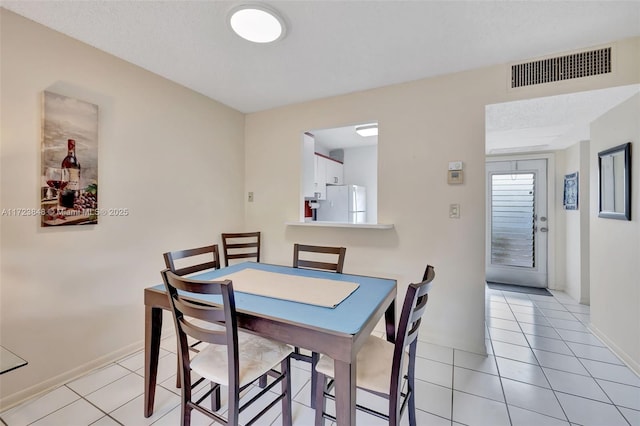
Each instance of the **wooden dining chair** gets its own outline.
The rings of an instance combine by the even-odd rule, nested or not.
[[[346,251],[346,247],[336,247],[296,244],[294,246],[293,267],[311,269],[324,270],[342,273]],[[321,257],[327,257],[325,255],[334,256],[335,261],[326,261],[330,259],[319,258]]]
[[[219,249],[217,244],[189,249],[167,252],[163,254],[166,268],[178,275],[183,276],[212,269],[220,269]],[[199,341],[195,341],[190,344],[190,349],[197,352],[197,347],[203,342]],[[178,374],[176,378],[176,386],[181,387],[180,375]],[[178,361],[178,371],[179,369],[179,359]]]
[[[345,247],[318,246],[314,245],[305,245],[296,243],[294,246],[293,267],[298,268],[320,270],[324,270],[338,273],[342,273],[346,251]],[[302,353],[300,347],[294,347],[294,351],[291,357],[297,360],[308,362],[311,364],[311,408],[315,408],[315,394],[317,377],[316,368],[319,358],[319,353],[313,352],[309,355]]]
[[[416,426],[415,399],[415,366],[418,331],[435,275],[434,267],[428,265],[425,274],[425,279],[417,284],[410,284],[405,297],[397,330],[395,343],[370,335],[357,355],[356,387],[385,398],[389,401],[388,412],[384,413],[356,404],[357,409],[387,420],[389,425],[398,426],[403,412],[408,405],[409,413],[409,425]],[[336,419],[325,412],[327,399],[334,399],[334,396],[329,393],[333,385],[334,371],[334,361],[323,354],[316,367],[318,374],[315,405],[316,411],[315,426],[323,425],[324,418]],[[406,390],[402,392],[404,382],[406,382]]]
[[[430,274],[434,274],[434,267],[431,265],[427,265],[425,269],[425,271],[423,275],[422,281],[426,281],[428,278]]]
[[[182,276],[211,269],[220,269],[220,262],[218,244],[182,250],[167,252],[163,254],[166,267],[176,274]]]
[[[168,270],[163,270],[162,275],[168,293],[179,345],[180,374],[183,384],[181,394],[181,425],[186,426],[190,425],[191,414],[194,409],[220,423],[238,426],[240,412],[264,396],[268,397],[269,404],[251,419],[243,420],[243,424],[251,424],[281,401],[283,424],[288,426],[292,425],[291,402],[290,355],[292,351],[290,346],[238,330],[236,308],[232,280],[219,281],[197,280],[178,275]],[[241,401],[241,393],[266,374],[275,379],[262,389]],[[192,302],[178,291],[217,296],[215,306]],[[227,388],[228,395],[226,419],[219,414],[221,385]],[[195,400],[191,389],[206,380],[211,381],[211,388]],[[207,343],[206,348],[195,354],[189,349],[188,336]],[[223,327],[213,329],[203,328],[200,322],[207,322]],[[207,397],[211,397],[211,410],[201,404]],[[201,377],[192,383],[192,371]],[[275,394],[275,386],[281,382],[281,391]]]
[[[229,260],[234,259],[247,259],[254,258],[256,262],[260,262],[261,236],[261,232],[247,232],[243,233],[221,233],[223,247],[225,267],[229,265]]]

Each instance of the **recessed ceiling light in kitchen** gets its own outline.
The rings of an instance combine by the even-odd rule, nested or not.
[[[276,41],[283,38],[286,33],[286,29],[284,21],[274,9],[261,4],[250,4],[239,6],[233,9],[229,15],[229,23],[233,31],[241,37],[249,41],[257,43],[268,43]]]
[[[361,126],[357,126],[355,129],[356,133],[363,137],[376,136],[378,135],[378,126],[375,122],[374,124],[370,124]]]

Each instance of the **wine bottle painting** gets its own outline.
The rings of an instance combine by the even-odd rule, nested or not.
[[[55,226],[97,224],[99,216],[98,203],[98,105],[51,92],[45,90],[44,95],[42,145],[41,182],[40,189],[42,216],[41,226]]]

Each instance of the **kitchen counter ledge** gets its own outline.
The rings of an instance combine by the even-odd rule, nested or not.
[[[394,229],[394,224],[365,223],[361,224],[339,222],[317,221],[302,222],[298,221],[299,222],[286,222],[285,224],[288,226],[317,227],[351,228],[364,229]]]

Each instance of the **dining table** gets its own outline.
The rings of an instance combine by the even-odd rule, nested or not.
[[[335,382],[336,423],[340,426],[355,425],[357,353],[384,315],[387,339],[392,342],[395,338],[395,303],[397,288],[395,279],[332,272],[253,262],[243,262],[226,267],[197,274],[189,277],[201,280],[214,280],[231,279],[234,289],[238,327],[261,336],[329,356],[334,360]],[[171,310],[164,283],[144,288],[145,319],[144,416],[149,418],[153,413],[154,401],[163,318],[162,310]],[[216,296],[190,293],[186,295],[198,304],[217,304]],[[312,293],[326,295],[334,292],[331,286],[335,287],[337,300],[316,302]],[[260,287],[265,291],[255,291],[251,287]],[[240,286],[240,281],[251,281]]]

